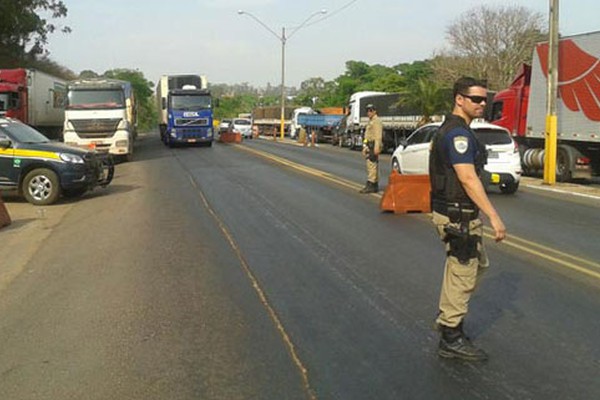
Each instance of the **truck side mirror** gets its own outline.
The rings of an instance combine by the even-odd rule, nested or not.
[[[167,108],[166,99],[167,98],[163,98],[161,99],[162,101],[162,108],[163,110]]]
[[[5,149],[11,147],[12,143],[11,140],[6,137],[0,137],[0,148]]]

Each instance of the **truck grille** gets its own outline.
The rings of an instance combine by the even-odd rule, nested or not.
[[[183,129],[179,128],[177,131],[180,137],[184,139],[202,139],[207,137],[206,131],[201,130],[197,129]]]
[[[175,125],[178,126],[205,126],[209,124],[209,120],[206,118],[177,118],[175,121]]]
[[[70,121],[78,135],[83,138],[99,138],[112,137],[116,131],[121,119],[83,119],[81,120],[70,120]]]

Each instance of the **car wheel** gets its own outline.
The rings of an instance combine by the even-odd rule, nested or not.
[[[59,180],[57,174],[52,170],[45,168],[31,170],[24,178],[22,185],[22,193],[28,202],[35,205],[50,205],[57,201],[60,195],[61,191]]]
[[[503,194],[513,194],[517,191],[519,186],[519,182],[514,182],[510,183],[502,184],[499,186],[500,190]]]
[[[393,158],[392,163],[392,170],[394,170],[400,174],[402,173],[400,167],[400,165],[397,159],[398,158]]]

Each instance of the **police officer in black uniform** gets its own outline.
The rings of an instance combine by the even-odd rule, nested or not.
[[[504,224],[488,198],[480,178],[486,159],[485,146],[480,143],[469,126],[473,119],[482,117],[487,97],[487,89],[485,83],[472,78],[461,78],[453,85],[454,106],[452,114],[448,116],[432,141],[429,163],[429,169],[431,186],[432,218],[438,234],[445,244],[447,257],[439,303],[439,313],[436,321],[441,332],[438,354],[443,357],[479,361],[487,359],[486,353],[473,345],[463,332],[463,320],[468,310],[469,299],[475,288],[479,269],[487,267],[487,262],[482,241],[483,226],[479,216],[480,211],[487,216],[495,234],[495,241],[502,241],[507,233]]]

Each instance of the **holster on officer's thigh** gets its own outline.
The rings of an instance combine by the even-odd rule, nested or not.
[[[467,264],[469,260],[478,257],[478,244],[480,240],[479,236],[470,234],[470,215],[459,207],[448,206],[448,217],[450,221],[444,228],[446,235],[445,240],[449,246],[448,255],[456,257],[461,264]]]

